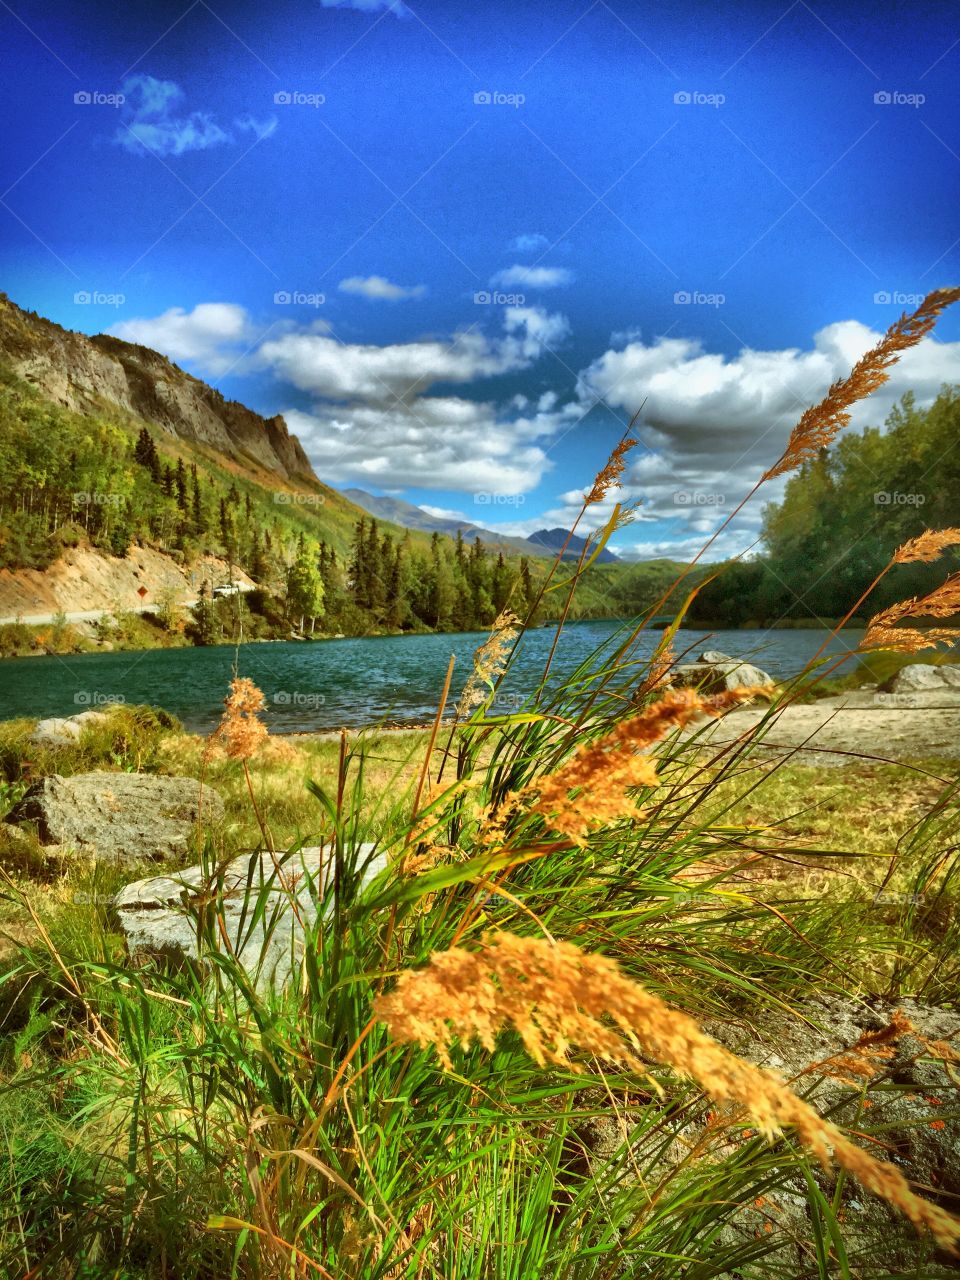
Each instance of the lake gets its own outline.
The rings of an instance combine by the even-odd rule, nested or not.
[[[433,716],[451,653],[457,656],[451,698],[457,697],[470,672],[474,651],[490,634],[486,632],[440,635],[351,638],[310,643],[282,642],[216,647],[22,658],[0,661],[0,718],[66,716],[115,701],[152,704],[177,715],[192,732],[207,732],[218,722],[233,667],[265,691],[268,707],[264,717],[272,732],[310,731],[385,722],[424,722]],[[777,679],[798,673],[828,635],[823,630],[692,631],[679,631],[676,650],[696,656],[705,647],[755,662]],[[528,631],[494,710],[501,712],[515,708],[535,684],[553,640],[553,627]],[[553,669],[558,678],[569,673],[625,624],[610,619],[568,623],[559,645]],[[860,638],[860,631],[846,631],[829,643],[829,654],[849,654]],[[637,657],[647,656],[657,644],[659,632],[642,633],[634,650]]]

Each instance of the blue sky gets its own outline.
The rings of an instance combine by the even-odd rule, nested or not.
[[[0,9],[7,72],[0,90],[8,137],[0,175],[3,287],[16,302],[87,333],[107,330],[149,344],[263,413],[284,412],[322,476],[520,532],[564,521],[634,411],[646,400],[625,496],[643,501],[639,519],[617,538],[627,555],[691,551],[778,451],[800,411],[927,290],[960,280],[959,30],[954,4],[739,3],[654,5],[625,0],[486,1],[279,0],[274,5],[174,3],[70,6],[19,0]],[[950,316],[856,422],[878,421],[907,388],[928,401],[943,381],[960,381],[960,324]],[[720,549],[742,548],[756,536],[759,509],[741,520]]]

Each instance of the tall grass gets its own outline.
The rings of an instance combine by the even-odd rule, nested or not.
[[[452,725],[443,723],[450,671],[420,766],[370,820],[370,742],[342,736],[333,786],[310,782],[316,817],[295,843],[277,839],[256,778],[264,747],[255,689],[235,686],[220,735],[255,812],[248,830],[272,856],[281,891],[299,866],[298,844],[322,844],[333,872],[313,884],[318,910],[289,984],[263,986],[225,938],[222,850],[208,837],[209,892],[193,907],[198,963],[131,965],[117,939],[108,883],[87,897],[78,922],[51,932],[20,887],[7,887],[38,928],[6,961],[6,1036],[0,1104],[1,1261],[7,1275],[162,1280],[323,1276],[369,1280],[499,1280],[890,1275],[887,1259],[841,1225],[852,1181],[832,1172],[831,1157],[926,1231],[915,1240],[878,1206],[879,1223],[918,1276],[950,1275],[947,1208],[912,1192],[892,1163],[873,1162],[839,1115],[823,1118],[798,1095],[703,1037],[693,1020],[796,1006],[810,990],[856,991],[867,965],[848,935],[850,904],[815,895],[774,903],[744,887],[742,872],[759,856],[820,862],[775,826],[760,832],[735,815],[757,780],[757,747],[780,711],[775,699],[757,729],[720,748],[704,735],[697,714],[727,709],[689,694],[664,696],[672,627],[650,660],[636,655],[640,620],[563,678],[548,669],[522,709],[496,715],[496,690],[512,659],[517,621],[508,617],[483,651]],[[958,853],[949,834],[957,797],[952,782],[884,870],[890,884],[911,877],[910,907],[876,929],[893,954],[881,974],[888,994],[944,994],[945,965],[956,946]],[[584,511],[602,498],[623,470],[626,440],[585,498]],[[270,895],[249,890],[247,921],[269,927]],[[785,1221],[764,1206],[799,1194],[807,1209]],[[859,1108],[852,1123],[860,1144],[884,1153]],[[391,865],[371,880],[370,835]],[[830,391],[843,413],[851,390]],[[623,517],[617,509],[595,548]],[[829,410],[803,422],[832,423]]]

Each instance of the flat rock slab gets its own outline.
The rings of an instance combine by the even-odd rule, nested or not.
[[[141,880],[127,885],[113,901],[130,955],[196,962],[199,958],[198,923],[202,901],[214,900],[222,909],[224,928],[232,950],[258,988],[282,986],[299,966],[303,954],[305,933],[317,922],[318,906],[333,870],[333,850],[312,845],[290,855],[261,852],[231,860],[216,881],[209,866],[194,866],[174,874]],[[362,883],[367,884],[387,866],[387,856],[368,843],[356,847]]]
[[[768,757],[788,756],[797,764],[840,766],[871,758],[894,761],[929,758],[960,759],[960,698],[945,691],[934,695],[852,694],[826,698],[815,703],[788,706],[771,716],[759,731],[752,750]],[[696,735],[697,745],[712,749],[730,745],[746,733],[759,727],[769,713],[763,708],[731,711],[722,718],[683,732],[686,738]],[[918,705],[913,699],[928,700],[936,701],[936,706]]]
[[[35,826],[41,846],[58,845],[101,858],[129,862],[182,860],[189,851],[201,810],[200,784],[195,779],[139,774],[93,772],[64,777],[53,774],[31,787],[5,820],[11,824]],[[204,786],[202,794],[202,816],[204,824],[221,821],[224,811],[222,799],[214,790]]]

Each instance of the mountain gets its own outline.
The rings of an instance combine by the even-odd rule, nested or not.
[[[220,392],[184,371],[156,351],[106,335],[90,337],[66,329],[11,302],[5,294],[0,294],[0,361],[52,402],[76,412],[95,412],[106,404],[156,425],[176,440],[213,450],[244,467],[264,470],[286,480],[313,486],[320,484],[297,437],[290,433],[282,416],[266,418],[238,403],[226,400]]]
[[[578,559],[587,541],[576,534],[570,535],[568,530],[558,527],[551,529],[542,529],[530,535],[529,541],[542,547],[541,554],[547,553],[554,557],[567,542],[563,559],[568,560]],[[601,564],[619,562],[619,557],[605,547],[597,556],[595,563]]]
[[[477,536],[487,546],[507,552],[543,556],[547,554],[545,550],[530,543],[528,539],[501,534],[484,528],[464,519],[435,517],[418,506],[402,500],[389,497],[377,497],[359,488],[347,488],[340,491],[343,495],[379,520],[386,520],[413,530],[429,533],[435,532],[455,538],[458,530],[466,541],[473,541]]]
[[[358,488],[346,488],[340,492],[352,502],[379,520],[386,520],[410,529],[431,533],[435,532],[455,537],[458,530],[468,542],[477,537],[486,545],[503,551],[554,559],[567,537],[567,531],[559,528],[539,531],[528,538],[508,536],[484,528],[463,519],[436,517],[419,507],[406,501],[389,497],[378,497]],[[576,559],[585,544],[583,539],[573,534],[563,559]],[[605,548],[597,558],[597,563],[614,563],[619,559]]]

